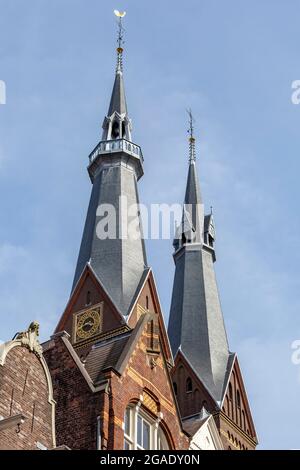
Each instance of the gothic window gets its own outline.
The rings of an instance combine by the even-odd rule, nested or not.
[[[175,394],[176,396],[178,394],[177,385],[174,381],[173,384],[173,386]]]
[[[91,292],[89,291],[87,291],[86,298],[86,304],[87,306],[91,304]]]
[[[229,383],[229,400],[230,410],[229,414],[232,420],[233,418],[234,420],[233,403],[233,396],[232,385],[233,384]]]
[[[241,402],[240,393],[238,389],[236,393],[237,409],[237,414],[236,412],[237,420],[239,425],[242,426],[241,413]]]
[[[154,419],[147,415],[147,413],[138,406],[131,406],[126,408],[124,419],[124,450],[167,450],[168,448],[167,440],[162,429]]]
[[[241,405],[240,394],[239,390],[237,390],[237,406],[240,408]]]
[[[186,391],[187,393],[192,392],[193,387],[192,386],[192,381],[190,377],[188,377],[186,381]]]
[[[242,427],[245,432],[246,427],[245,418],[245,413],[243,409],[242,414]]]
[[[146,296],[146,309],[149,310],[149,298],[150,297]]]
[[[226,395],[226,410],[228,414],[229,418],[230,416],[230,410],[228,397]]]
[[[119,128],[119,124],[118,121],[114,121],[112,126],[112,130],[111,134],[113,139],[115,139],[119,138],[120,134]]]

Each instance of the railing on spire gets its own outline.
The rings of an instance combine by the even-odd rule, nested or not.
[[[143,156],[142,151],[140,146],[131,142],[126,139],[117,139],[113,140],[105,141],[100,141],[94,149],[89,156],[89,163],[92,164],[99,155],[103,155],[111,153],[124,152],[133,156],[134,157],[139,158],[143,163]]]

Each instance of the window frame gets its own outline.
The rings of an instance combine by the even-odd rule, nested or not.
[[[160,425],[160,418],[155,419],[152,417],[139,405],[128,406],[125,411],[124,416],[123,428],[124,432],[123,446],[124,450],[167,450],[169,449],[168,441],[162,428]],[[149,449],[145,449],[143,437],[144,431],[144,425],[149,426]],[[138,420],[141,419],[141,443],[138,442]],[[126,418],[127,412],[129,417],[129,435],[126,429]],[[129,447],[126,449],[126,445]]]

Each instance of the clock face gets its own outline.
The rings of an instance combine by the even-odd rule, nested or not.
[[[99,310],[90,310],[77,316],[77,321],[76,336],[78,340],[88,338],[94,335],[99,332],[101,325],[101,318],[100,314]]]

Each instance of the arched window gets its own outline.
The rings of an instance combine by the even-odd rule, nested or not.
[[[111,134],[113,139],[116,139],[120,137],[119,121],[118,123],[118,121],[114,121],[112,127],[112,129]]]
[[[186,381],[186,391],[187,393],[192,392],[193,388],[192,385],[192,381],[190,377],[188,377]]]
[[[148,415],[146,411],[142,410],[139,406],[130,406],[126,408],[124,418],[124,450],[168,450],[168,445],[166,437],[160,425],[157,430],[157,425],[154,419]]]
[[[87,291],[86,298],[86,304],[87,306],[91,304],[91,292],[89,291]]]
[[[146,309],[149,310],[149,298],[150,297],[146,296]]]
[[[241,403],[240,394],[239,390],[237,390],[237,406],[240,408],[241,407]]]
[[[245,413],[243,409],[242,412],[242,428],[245,432],[246,427],[245,418]]]
[[[228,391],[229,395],[230,409],[230,414],[229,412],[231,419],[234,419],[233,401],[233,394],[232,385],[233,384],[229,383]]]
[[[173,382],[173,386],[175,394],[176,396],[178,394],[177,385],[177,383],[175,382]]]
[[[236,398],[237,406],[236,415],[239,426],[243,427],[242,426],[241,407],[241,402],[240,393],[238,389],[236,393]]]

